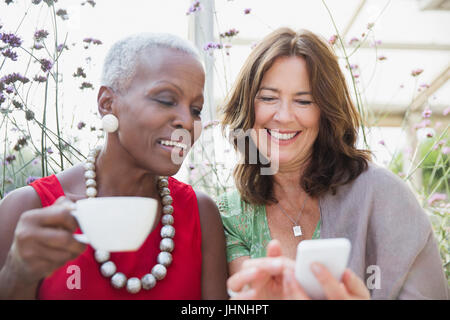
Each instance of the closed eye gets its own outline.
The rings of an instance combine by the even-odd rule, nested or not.
[[[167,100],[157,99],[151,99],[153,100],[160,104],[162,104],[168,106],[175,106],[176,104],[176,102]]]
[[[269,102],[273,101],[277,99],[276,97],[261,96],[256,99],[258,99],[265,102]]]
[[[301,105],[308,105],[312,104],[312,101],[304,100],[295,100],[295,102]]]

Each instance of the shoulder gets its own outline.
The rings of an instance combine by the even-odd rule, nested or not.
[[[222,219],[236,217],[244,215],[244,216],[248,216],[255,212],[255,206],[246,203],[242,200],[238,191],[234,189],[225,193],[218,198],[217,203]]]
[[[8,194],[5,198],[0,201],[0,215],[4,211],[8,211],[8,213],[15,211],[19,211],[20,213],[24,211],[41,207],[41,201],[36,191],[30,186],[26,186],[14,190]]]
[[[377,200],[390,201],[396,201],[400,197],[407,195],[408,200],[415,200],[415,196],[409,186],[399,177],[387,169],[370,162],[368,168],[363,172],[353,181],[341,188],[343,192],[354,197],[367,199],[376,196]]]

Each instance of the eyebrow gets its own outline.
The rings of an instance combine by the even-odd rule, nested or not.
[[[154,86],[155,86],[163,84],[167,84],[171,86],[172,86],[179,91],[179,93],[183,94],[184,93],[182,89],[180,87],[173,83],[169,81],[165,80],[160,80],[156,82],[155,81]],[[201,94],[194,98],[193,100],[196,100],[201,99],[203,105],[204,101],[204,95],[202,92]]]
[[[153,86],[152,87],[163,84],[167,84],[174,87],[176,89],[181,93],[183,93],[183,91],[180,87],[173,83],[165,80],[160,80],[156,82],[155,82]]]
[[[281,92],[279,90],[274,88],[268,87],[261,87],[259,91],[263,90],[267,90],[272,91],[277,93]],[[309,95],[312,93],[308,91],[298,91],[300,92],[296,92],[295,95]]]

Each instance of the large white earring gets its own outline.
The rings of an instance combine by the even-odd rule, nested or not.
[[[102,124],[104,131],[108,133],[112,133],[116,131],[117,130],[119,125],[118,118],[112,114],[106,114],[102,119]]]

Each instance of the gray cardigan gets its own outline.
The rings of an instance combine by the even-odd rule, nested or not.
[[[429,219],[406,183],[389,171],[370,163],[369,168],[351,183],[338,188],[336,195],[327,194],[319,199],[321,215],[321,238],[346,237],[353,243],[348,266],[361,278],[364,279],[370,290],[372,299],[449,299],[449,287],[444,273],[438,248]]]

